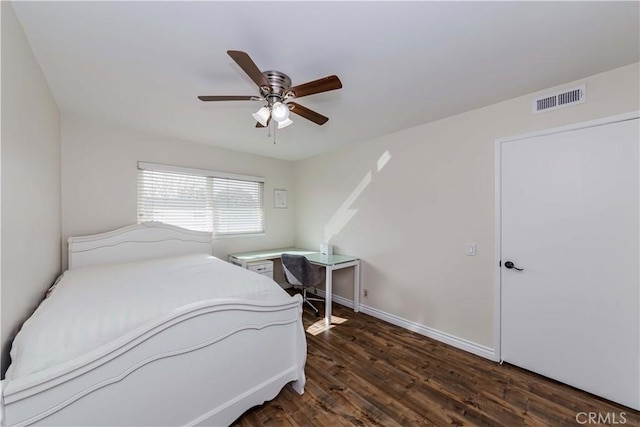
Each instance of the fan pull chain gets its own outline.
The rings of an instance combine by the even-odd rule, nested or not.
[[[275,124],[276,121],[274,120],[272,120],[273,128],[273,143],[275,146],[276,142],[276,130],[277,128]]]

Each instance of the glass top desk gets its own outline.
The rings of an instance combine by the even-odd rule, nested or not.
[[[332,274],[334,270],[350,267],[354,267],[354,291],[353,308],[355,312],[359,312],[360,290],[360,261],[357,257],[342,255],[321,255],[320,252],[307,250],[298,248],[280,248],[260,251],[229,254],[228,261],[247,269],[247,262],[267,260],[279,259],[283,253],[303,255],[313,264],[326,267],[325,314],[325,320],[327,324],[331,324],[332,284]]]

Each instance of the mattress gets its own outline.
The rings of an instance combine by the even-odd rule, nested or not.
[[[267,301],[288,301],[291,297],[271,279],[238,267],[206,254],[196,254],[183,256],[126,263],[95,266],[68,270],[62,276],[48,296],[24,324],[12,343],[11,354],[12,362],[6,374],[6,379],[15,380],[46,370],[95,350],[128,333],[174,311],[179,311],[188,305],[206,300],[233,299]]]

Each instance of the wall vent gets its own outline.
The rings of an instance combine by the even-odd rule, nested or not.
[[[552,94],[536,98],[533,102],[533,113],[536,114],[543,112],[554,110],[586,102],[586,85],[582,85],[577,87],[576,87]]]

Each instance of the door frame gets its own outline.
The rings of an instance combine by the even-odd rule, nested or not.
[[[636,111],[627,113],[581,122],[560,127],[495,139],[494,154],[495,182],[494,186],[495,190],[494,233],[494,360],[502,363],[501,346],[502,297],[501,268],[500,264],[501,256],[501,178],[502,174],[501,167],[501,152],[503,144],[520,140],[566,132],[571,131],[621,122],[640,118],[640,111]]]

